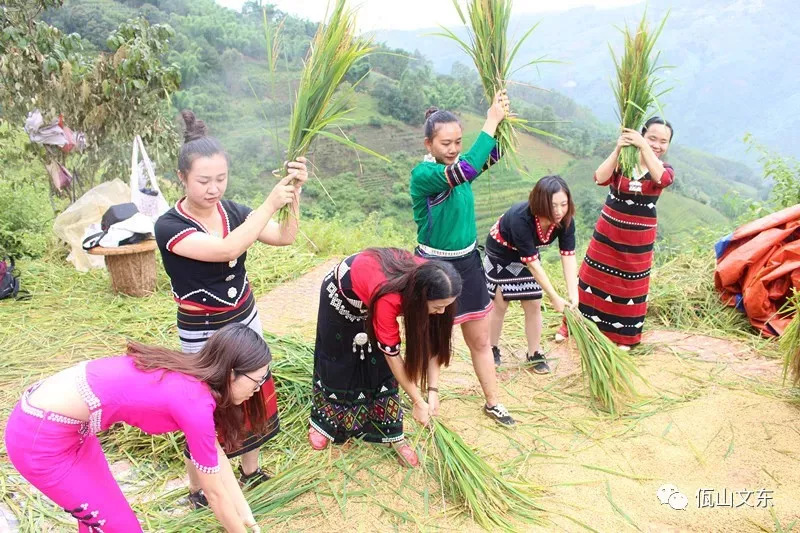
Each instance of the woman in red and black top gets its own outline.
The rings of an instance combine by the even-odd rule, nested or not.
[[[575,252],[575,208],[567,183],[559,176],[545,176],[538,181],[529,196],[528,201],[515,204],[493,226],[486,241],[484,267],[488,292],[495,304],[490,316],[490,337],[495,364],[500,365],[500,352],[498,346],[505,314],[510,301],[519,300],[523,306],[528,349],[527,358],[536,373],[549,373],[549,367],[541,348],[541,334],[542,328],[541,301],[543,292],[547,294],[556,311],[563,313],[565,306],[577,307],[578,297]],[[539,260],[539,248],[549,245],[557,240],[559,247],[569,302],[557,294]]]
[[[314,359],[313,400],[310,421],[309,441],[314,449],[324,449],[329,441],[342,442],[351,437],[360,437],[366,441],[393,445],[403,465],[418,466],[418,458],[412,448],[405,443],[398,385],[407,393],[413,403],[413,417],[424,426],[438,410],[438,381],[440,366],[449,364],[456,297],[461,293],[461,277],[450,263],[439,261],[427,261],[402,250],[373,248],[348,257],[330,272],[322,282]],[[403,320],[405,334],[405,357],[401,356],[400,316]],[[427,402],[420,392],[425,389],[428,394]]]
[[[277,246],[293,243],[298,227],[300,189],[308,177],[304,158],[288,163],[289,175],[277,184],[263,203],[254,209],[223,198],[228,182],[228,157],[218,141],[207,135],[205,124],[188,111],[182,111],[185,127],[185,141],[180,151],[178,163],[178,174],[187,194],[155,222],[155,235],[170,282],[174,299],[178,303],[177,324],[183,353],[196,354],[213,333],[229,323],[243,323],[259,334],[263,333],[245,267],[246,252],[257,241]],[[241,456],[240,481],[251,483],[263,481],[268,477],[259,469],[258,448],[278,431],[279,425],[274,384],[271,373],[261,387],[270,422],[270,432],[262,435],[251,435],[236,450],[224,446],[229,458]],[[205,498],[199,490],[198,478],[193,465],[187,460],[190,485],[190,501],[195,505],[206,505]],[[291,214],[285,225],[270,220],[283,205],[291,205]]]
[[[662,191],[674,181],[674,169],[662,161],[671,142],[673,131],[670,123],[658,117],[652,117],[644,125],[641,133],[625,128],[614,150],[595,172],[594,181],[599,185],[609,185],[609,194],[595,227],[594,234],[579,272],[579,308],[582,314],[592,320],[607,337],[624,349],[639,343],[646,314],[650,272],[653,258],[653,247],[657,233],[656,204]],[[617,169],[619,153],[623,146],[636,146],[639,150],[639,163],[632,178],[622,176]],[[565,336],[566,330],[563,326],[559,336]]]

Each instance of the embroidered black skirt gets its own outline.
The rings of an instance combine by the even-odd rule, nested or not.
[[[314,359],[313,398],[310,421],[311,426],[334,442],[341,443],[352,437],[361,438],[368,442],[387,443],[403,440],[403,413],[400,403],[398,385],[382,353],[366,337],[366,306],[357,307],[342,295],[336,273],[338,266],[326,276],[321,286]]]

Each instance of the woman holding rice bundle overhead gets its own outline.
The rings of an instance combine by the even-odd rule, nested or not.
[[[625,350],[639,343],[647,309],[650,273],[653,257],[653,247],[657,234],[656,204],[663,190],[674,182],[674,169],[662,160],[668,149],[673,136],[672,124],[659,117],[651,117],[645,124],[641,132],[625,128],[618,139],[616,147],[608,157],[596,170],[593,180],[599,185],[609,185],[609,192],[579,273],[579,308],[582,314],[594,321],[608,338]],[[636,146],[639,151],[639,163],[631,179],[620,174],[618,168],[619,153],[623,146]],[[566,337],[566,329],[563,325],[556,339]]]
[[[267,432],[271,422],[264,407],[261,386],[269,376],[270,350],[260,335],[242,323],[233,323],[217,331],[194,357],[164,348],[129,342],[126,355],[83,362],[62,371],[28,388],[10,415],[6,428],[5,441],[9,459],[22,476],[78,521],[78,532],[142,532],[142,527],[113,476],[96,434],[119,422],[124,422],[152,434],[180,431],[184,433],[198,480],[219,523],[228,532],[260,531],[228,461],[217,439],[217,432],[235,447],[246,437],[245,424],[257,432]]]
[[[502,425],[513,425],[514,421],[503,405],[499,403],[496,374],[489,342],[489,330],[487,317],[492,307],[492,302],[486,291],[484,274],[477,246],[477,229],[475,219],[474,199],[471,184],[483,171],[498,160],[499,155],[494,137],[497,127],[508,113],[509,102],[505,91],[500,91],[494,98],[482,130],[468,152],[461,156],[462,128],[457,118],[451,112],[430,108],[426,114],[424,144],[429,153],[411,172],[410,190],[417,229],[418,246],[416,252],[419,256],[448,262],[460,273],[464,287],[456,303],[455,324],[461,324],[464,338],[470,350],[472,361],[486,399],[483,413]]]
[[[496,363],[500,363],[500,352],[498,346],[505,314],[511,300],[520,300],[524,311],[526,336],[528,346],[527,361],[532,363],[534,373],[547,374],[550,370],[541,348],[541,334],[542,328],[541,301],[543,291],[547,294],[556,311],[563,312],[566,306],[578,307],[577,268],[575,257],[575,207],[567,184],[561,177],[553,175],[541,178],[530,193],[528,201],[515,204],[498,219],[486,239],[484,266],[486,273],[486,284],[489,295],[494,301],[494,307],[490,315],[490,338]],[[539,248],[549,245],[558,240],[569,302],[557,294],[539,260]]]
[[[461,277],[449,263],[422,259],[402,250],[390,248],[371,248],[346,258],[325,277],[321,286],[314,360],[313,401],[310,420],[309,441],[314,449],[323,450],[330,441],[343,442],[352,437],[393,446],[402,465],[417,466],[419,462],[416,454],[403,438],[403,413],[400,403],[398,384],[413,402],[413,418],[424,425],[439,411],[438,382],[440,367],[449,365],[455,300],[461,292]],[[405,357],[401,356],[400,316],[403,320],[405,334]],[[428,394],[427,402],[420,392],[426,389]]]
[[[257,241],[276,246],[288,245],[294,241],[298,227],[300,186],[308,179],[304,157],[288,163],[289,174],[276,185],[262,204],[254,209],[223,198],[228,182],[228,157],[218,140],[207,135],[206,125],[187,110],[181,112],[186,126],[184,143],[179,153],[178,174],[187,194],[155,222],[155,235],[171,285],[173,296],[178,304],[177,323],[183,353],[190,354],[198,352],[215,331],[230,323],[243,323],[261,336],[262,328],[245,268],[247,249]],[[240,481],[244,483],[257,483],[269,478],[260,470],[258,461],[259,447],[277,433],[279,426],[274,383],[271,374],[262,387],[265,406],[271,422],[267,433],[250,435],[237,449],[224,445],[229,457],[241,456]],[[188,458],[186,462],[190,481],[190,502],[196,506],[206,505],[205,498],[199,488],[195,470]],[[291,215],[284,225],[270,219],[280,208],[291,204]]]

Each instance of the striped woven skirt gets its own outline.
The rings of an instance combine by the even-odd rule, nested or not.
[[[632,346],[639,343],[645,319],[657,222],[655,208],[644,211],[635,204],[630,204],[619,200],[620,194],[615,197],[610,195],[595,226],[595,230],[579,272],[579,308],[582,314],[596,323],[599,328],[609,339],[618,344]]]
[[[494,298],[498,287],[505,301],[520,300],[540,300],[542,296],[542,289],[526,266],[518,261],[506,261],[493,256],[487,252],[484,258],[484,266],[487,290],[490,298]]]
[[[263,337],[263,331],[256,306],[255,299],[251,291],[246,300],[237,309],[222,312],[188,311],[179,308],[177,314],[178,331],[183,352],[190,356],[200,351],[208,338],[216,331],[230,323],[243,323]],[[271,373],[262,386],[261,391],[267,416],[269,420],[267,433],[262,435],[253,434],[247,437],[237,449],[229,451],[226,455],[230,458],[236,457],[244,453],[258,448],[278,433],[280,426],[277,405],[277,399],[273,377]],[[188,458],[188,449],[185,453]]]

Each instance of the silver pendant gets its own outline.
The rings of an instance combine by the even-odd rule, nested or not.
[[[365,359],[365,355],[364,346],[367,345],[367,349],[371,354],[371,345],[368,345],[368,341],[369,339],[367,333],[361,332],[356,334],[354,338],[352,347],[353,353],[357,353],[357,347],[360,352],[360,359],[363,360]]]
[[[629,185],[629,191],[632,192],[637,193],[641,193],[642,191],[642,183],[639,181],[630,180]]]

